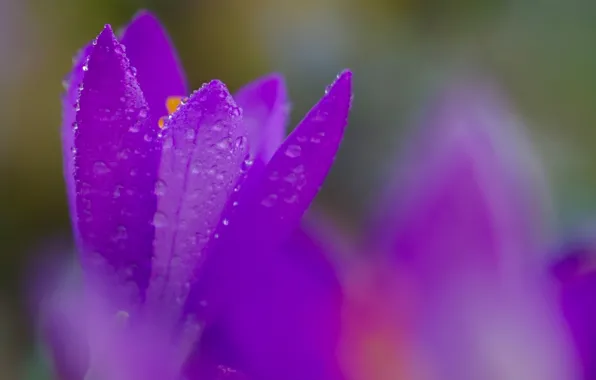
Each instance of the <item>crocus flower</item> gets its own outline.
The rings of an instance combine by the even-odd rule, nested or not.
[[[545,255],[548,235],[544,188],[536,164],[516,122],[490,86],[470,83],[447,90],[430,109],[423,125],[411,140],[396,179],[381,202],[368,239],[369,251],[381,253],[375,279],[378,285],[371,289],[378,301],[366,307],[369,319],[361,322],[358,337],[380,337],[373,346],[388,358],[395,354],[396,359],[384,363],[388,370],[382,371],[366,362],[360,362],[361,379],[397,379],[402,372],[412,379],[470,379],[573,379],[577,375],[575,357],[547,275]],[[408,360],[398,360],[400,354]]]
[[[117,39],[109,25],[75,59],[63,103],[64,166],[71,217],[85,284],[84,293],[72,288],[59,294],[60,304],[53,303],[63,317],[60,323],[49,323],[50,328],[69,329],[76,342],[90,347],[84,363],[72,363],[86,369],[87,379],[213,379],[218,378],[283,379],[342,379],[335,357],[342,295],[334,272],[315,239],[300,226],[301,218],[320,188],[336,154],[347,121],[351,100],[351,72],[343,71],[321,99],[284,141],[289,106],[283,80],[279,75],[270,75],[249,84],[232,96],[221,81],[211,81],[189,96],[177,56],[159,22],[150,13],[140,12]]]

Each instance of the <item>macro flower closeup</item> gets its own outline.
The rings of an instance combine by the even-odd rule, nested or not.
[[[65,176],[71,217],[85,287],[71,287],[55,295],[56,301],[47,307],[49,318],[43,329],[53,351],[56,369],[64,379],[110,380],[227,379],[343,379],[336,355],[343,297],[337,276],[315,234],[300,220],[322,185],[335,157],[346,125],[352,96],[350,71],[343,71],[286,139],[286,126],[290,108],[283,78],[275,74],[254,81],[232,95],[221,81],[211,81],[190,95],[175,51],[157,19],[148,12],[140,12],[117,38],[109,24],[75,59],[64,94],[62,131]],[[66,349],[77,351],[80,355],[63,355]]]

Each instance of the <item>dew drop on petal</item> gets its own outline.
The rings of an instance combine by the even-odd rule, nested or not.
[[[189,128],[188,130],[187,128],[185,135],[187,140],[191,141],[195,139],[196,134],[195,130],[193,128]]]
[[[162,180],[158,180],[155,185],[155,193],[157,196],[161,196],[165,195],[167,188],[167,184],[166,182]]]
[[[159,211],[155,213],[153,220],[153,225],[157,228],[161,228],[167,226],[168,223],[167,216],[162,212]]]
[[[286,156],[290,157],[291,158],[296,158],[300,156],[301,152],[301,147],[298,145],[293,144],[288,146],[285,152]]]
[[[276,194],[270,194],[270,195],[263,199],[261,203],[263,206],[268,207],[272,207],[276,204],[278,197],[278,195]]]
[[[94,174],[99,175],[105,174],[109,172],[110,170],[106,163],[102,161],[98,161],[94,163],[93,170]]]

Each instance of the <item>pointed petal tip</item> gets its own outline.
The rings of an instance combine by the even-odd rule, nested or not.
[[[187,112],[188,109],[198,107],[206,111],[213,112],[220,107],[224,107],[229,115],[234,119],[241,117],[241,112],[225,84],[219,80],[212,80],[209,82],[205,83],[197,90],[192,93],[188,98],[184,100],[182,105],[178,107],[172,116],[181,112]],[[166,124],[166,128],[178,127],[178,126],[186,128],[187,126],[180,125],[172,121],[171,124]],[[174,120],[173,116],[170,120]]]
[[[156,14],[146,9],[141,9],[135,13],[131,19],[130,23],[127,25],[122,34],[123,36],[127,29],[143,26],[141,27],[147,27],[153,25],[160,27],[158,28],[163,28],[161,22]]]
[[[93,45],[98,46],[96,45],[103,46],[113,46],[119,43],[116,37],[110,24],[105,24],[102,30],[96,38]]]
[[[352,78],[353,74],[351,70],[349,69],[345,69],[339,73],[336,78],[336,79],[333,84],[334,86],[343,83],[351,87]]]

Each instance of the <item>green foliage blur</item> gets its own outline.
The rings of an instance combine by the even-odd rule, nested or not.
[[[596,2],[575,0],[254,0],[84,0],[0,0],[0,179],[0,372],[19,379],[22,359],[28,355],[33,333],[26,290],[30,266],[50,254],[45,247],[58,241],[66,248],[57,253],[68,255],[69,225],[62,174],[61,149],[59,136],[61,83],[71,66],[71,57],[108,22],[118,29],[140,8],[147,8],[159,14],[177,47],[193,88],[212,78],[222,79],[233,90],[252,79],[273,70],[285,73],[293,102],[293,123],[298,121],[343,67],[351,67],[355,74],[355,97],[352,119],[336,165],[316,205],[348,230],[356,230],[364,219],[366,209],[391,172],[405,130],[414,126],[426,98],[445,82],[472,72],[492,76],[503,88],[528,127],[549,174],[560,227],[588,219],[596,204],[596,151],[593,147],[596,136],[596,51],[594,47]],[[29,365],[28,372],[38,371]]]

